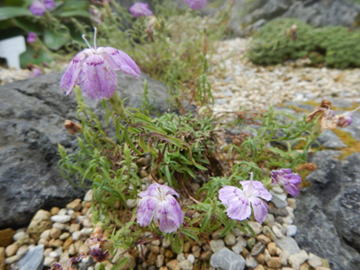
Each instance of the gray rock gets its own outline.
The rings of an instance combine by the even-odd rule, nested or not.
[[[332,270],[356,270],[360,264],[360,232],[359,228],[360,220],[360,153],[354,154],[343,160],[339,160],[334,157],[335,152],[327,151],[321,151],[314,156],[312,160],[317,164],[318,169],[308,176],[308,180],[312,182],[312,186],[297,199],[297,207],[295,211],[295,224],[297,225],[298,231],[295,237],[301,247],[305,249],[329,260]]]
[[[275,239],[276,244],[284,251],[285,251],[290,255],[300,252],[300,249],[297,243],[293,238],[289,237],[282,237],[284,238]]]
[[[73,199],[83,195],[84,190],[74,187],[61,176],[57,168],[58,157],[56,145],[61,144],[68,148],[73,149],[76,144],[76,136],[68,134],[63,127],[64,119],[76,119],[76,106],[74,95],[65,96],[59,86],[60,74],[50,74],[31,79],[12,83],[0,87],[0,194],[0,228],[9,227],[19,227],[26,226],[35,212],[41,208],[50,208],[54,206],[64,206]],[[143,82],[147,78],[149,87],[149,101],[155,111],[164,112],[171,108],[168,101],[169,97],[164,86],[158,82],[143,76],[138,80],[130,78],[124,75],[119,75],[119,87],[121,95],[127,98],[126,104],[130,106],[139,107],[143,104]]]
[[[269,192],[272,194],[272,198],[271,200],[277,208],[283,208],[287,206],[287,195],[283,193],[284,194],[279,194],[272,191]]]
[[[327,131],[322,132],[320,136],[317,139],[319,143],[323,146],[327,148],[336,149],[340,149],[346,147],[346,146],[341,140],[334,132],[330,130],[325,130]]]
[[[305,1],[301,0],[255,0],[251,1],[245,0],[237,0],[232,11],[230,23],[230,28],[236,35],[245,36],[250,34],[267,22],[280,17],[292,18],[296,18],[316,26],[337,25],[352,27],[358,24],[358,17],[360,13],[360,5],[354,1],[346,0],[331,0],[333,1],[323,0],[315,1],[309,0]]]
[[[210,261],[210,265],[213,267],[217,267],[223,270],[243,270],[245,267],[245,261],[243,257],[231,251],[230,249],[226,248],[222,248],[211,256]]]
[[[17,264],[17,268],[20,270],[39,270],[43,269],[43,264],[44,256],[43,258],[44,246],[42,245],[37,245],[39,246],[32,247],[28,250],[26,254],[20,260]]]

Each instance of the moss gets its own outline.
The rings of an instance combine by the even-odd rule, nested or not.
[[[268,23],[255,34],[252,41],[248,52],[248,56],[253,63],[264,65],[279,64],[289,60],[293,60],[306,57],[310,59],[310,65],[324,65],[335,68],[341,68],[360,67],[360,31],[350,31],[344,27],[335,26],[319,28],[315,28],[301,21],[294,19],[278,19]],[[292,25],[296,25],[296,31],[291,31]]]
[[[334,129],[333,131],[342,141],[347,147],[341,149],[341,154],[339,157],[339,159],[344,159],[351,155],[356,153],[360,153],[360,141],[353,138],[351,134],[343,130],[339,129]]]

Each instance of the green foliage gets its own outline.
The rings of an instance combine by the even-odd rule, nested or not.
[[[29,45],[27,51],[21,59],[21,63],[24,68],[28,64],[40,64],[44,62],[48,62],[54,58],[50,51],[57,51],[61,48],[74,46],[78,48],[82,46],[79,42],[79,38],[84,30],[83,24],[90,25],[89,10],[89,1],[85,0],[79,0],[73,1],[71,0],[57,1],[57,6],[55,10],[45,13],[44,16],[36,16],[32,15],[28,8],[32,1],[20,0],[18,1],[6,1],[4,6],[0,7],[0,29],[8,30],[1,33],[0,38],[4,38],[15,33],[25,35],[29,32],[34,32],[42,39],[33,44]]]
[[[255,34],[251,42],[248,56],[253,63],[264,65],[269,65],[282,63],[288,60],[293,60],[306,57],[310,59],[312,65],[316,65],[323,64],[329,67],[338,68],[343,68],[360,67],[360,31],[351,31],[344,27],[331,27],[315,28],[296,19],[278,19],[268,23]],[[291,27],[296,24],[296,30]]]
[[[307,123],[302,119],[298,120],[290,115],[280,115],[272,111],[254,120],[257,124],[256,135],[247,137],[240,145],[228,144],[224,152],[233,161],[223,165],[234,164],[225,171],[219,161],[216,132],[213,119],[205,116],[183,115],[165,114],[160,117],[152,119],[139,110],[125,109],[117,95],[103,103],[105,114],[99,118],[86,105],[77,91],[78,105],[78,115],[82,125],[82,132],[78,140],[78,149],[73,153],[59,145],[59,151],[61,158],[60,165],[70,179],[80,179],[84,182],[88,181],[92,184],[94,203],[92,213],[96,222],[101,222],[111,233],[112,244],[115,250],[127,251],[136,245],[146,243],[164,237],[170,241],[172,249],[176,252],[181,252],[184,241],[197,241],[208,238],[215,231],[219,231],[223,236],[236,227],[248,235],[254,234],[246,221],[237,222],[227,217],[224,207],[217,198],[219,189],[225,185],[240,186],[239,180],[249,179],[249,174],[254,173],[255,178],[270,187],[269,173],[271,169],[284,168],[295,168],[306,161],[307,153],[316,134],[313,130],[313,124]],[[166,184],[176,189],[180,194],[180,202],[185,215],[184,225],[175,234],[162,234],[154,223],[147,228],[139,227],[136,222],[136,209],[129,205],[129,200],[135,200],[142,189],[153,181]],[[296,146],[300,144],[304,146],[300,149]]]

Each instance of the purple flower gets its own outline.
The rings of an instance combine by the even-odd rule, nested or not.
[[[95,44],[93,48],[85,49],[77,54],[75,55],[62,77],[60,84],[61,88],[66,89],[66,95],[70,94],[75,85],[79,85],[85,94],[92,99],[97,99],[110,98],[115,92],[117,85],[117,77],[115,71],[122,71],[123,73],[137,77],[140,75],[140,69],[132,59],[124,52],[111,47],[96,47]]]
[[[250,181],[241,181],[240,184],[242,185],[243,189],[238,188],[233,186],[226,186],[222,187],[219,191],[219,197],[220,201],[224,204],[227,209],[227,214],[231,219],[238,220],[244,220],[250,217],[251,213],[251,206],[253,209],[255,220],[261,223],[265,220],[268,212],[268,208],[267,203],[263,200],[269,201],[273,197],[260,181],[248,180]]]
[[[145,16],[152,16],[153,14],[153,13],[150,9],[148,4],[147,3],[137,2],[139,3],[135,3],[129,8],[129,12],[130,12],[132,16],[136,17]]]
[[[162,232],[167,233],[175,232],[181,225],[183,223],[184,215],[178,202],[175,197],[179,196],[177,192],[173,189],[165,185],[155,183],[150,185],[147,189],[139,194],[140,198],[141,198],[138,204],[137,215],[137,221],[140,226],[148,226],[153,219],[159,224],[159,227]]]
[[[29,32],[27,36],[27,42],[30,43],[34,43],[37,39],[38,38],[37,34],[33,32]]]
[[[35,67],[31,70],[31,72],[32,70],[31,75],[30,77],[35,78],[33,77],[37,77],[43,74],[42,73],[42,72],[40,68]]]
[[[293,173],[291,169],[278,169],[280,170],[275,170],[271,171],[271,174],[272,182],[276,184],[280,184],[283,185],[287,193],[293,196],[295,196],[299,195],[300,191],[300,185],[302,180],[300,176],[296,173]]]
[[[54,0],[34,0],[30,6],[29,9],[32,14],[36,16],[43,16],[46,11],[54,9],[56,6],[56,4]]]
[[[184,1],[191,9],[198,10],[203,9],[207,4],[207,0],[184,0]]]

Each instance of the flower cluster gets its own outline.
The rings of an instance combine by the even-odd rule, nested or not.
[[[184,219],[184,215],[179,204],[176,199],[179,195],[175,190],[165,185],[155,183],[150,185],[147,189],[139,194],[140,198],[141,198],[138,204],[137,215],[137,221],[140,226],[148,226],[153,220],[159,224],[159,228],[162,232],[167,233],[171,233],[176,231],[182,224]]]
[[[220,201],[224,204],[227,209],[227,215],[232,219],[241,221],[246,219],[251,216],[251,208],[253,209],[255,220],[261,223],[265,220],[268,212],[268,207],[265,201],[269,201],[272,197],[271,193],[267,190],[261,182],[253,180],[247,181],[241,181],[240,184],[242,185],[243,189],[238,188],[233,186],[226,186],[222,187],[219,191],[219,197]]]
[[[110,98],[115,92],[117,85],[117,80],[116,71],[121,71],[126,74],[136,77],[138,77],[141,73],[139,68],[132,58],[124,52],[111,47],[96,47],[96,32],[95,30],[94,39],[94,47],[91,47],[88,43],[89,49],[85,49],[77,54],[71,61],[61,79],[60,85],[62,89],[67,89],[66,94],[70,94],[75,85],[79,85],[85,94],[92,99],[99,99]]]
[[[132,16],[136,17],[147,16],[152,16],[153,14],[153,13],[150,8],[148,4],[147,3],[137,2],[138,3],[134,3],[129,9],[129,13],[130,12]]]
[[[280,169],[278,170],[273,170],[271,173],[271,178],[273,183],[282,185],[288,194],[295,196],[299,195],[300,191],[300,185],[302,180],[299,174],[293,173],[291,169]]]
[[[30,12],[35,16],[43,16],[46,11],[48,11],[53,10],[56,6],[56,4],[54,0],[34,0],[30,6],[29,7]]]
[[[207,4],[207,0],[184,0],[184,1],[191,9],[198,10],[203,9]]]

